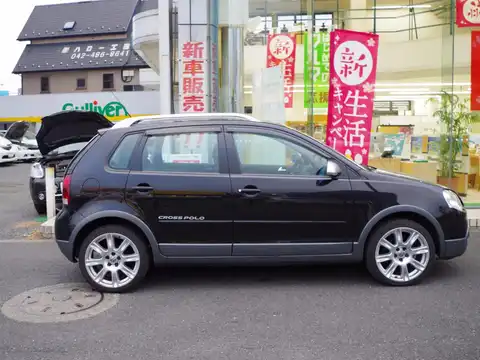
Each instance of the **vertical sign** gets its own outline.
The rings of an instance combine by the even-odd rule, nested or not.
[[[216,110],[218,101],[218,56],[217,51],[218,37],[218,0],[177,0],[178,20],[179,82],[179,112],[208,112]]]
[[[284,84],[284,104],[285,108],[293,108],[293,88],[295,77],[296,42],[296,38],[295,34],[271,34],[268,36],[267,51],[267,68],[271,67],[280,66],[283,72]]]
[[[182,47],[181,78],[181,108],[183,112],[207,112],[205,88],[205,72],[209,70],[206,65],[205,52],[205,44],[202,42],[185,42]]]
[[[369,152],[374,99],[374,90],[376,78],[378,47],[379,36],[375,34],[343,30],[336,30],[330,33],[331,46],[330,61],[330,80],[328,110],[328,117],[326,141],[327,145],[335,149],[349,158],[360,164],[367,164]]]
[[[480,111],[480,31],[472,31],[471,36],[471,98],[471,111]]]
[[[313,104],[313,108],[327,108],[328,104],[328,94],[330,66],[330,37],[329,33],[325,31],[312,34],[313,43],[312,59],[309,59],[309,52],[308,33],[304,33],[304,108],[310,108]],[[313,95],[313,102],[310,101]]]
[[[458,27],[476,27],[480,26],[480,1],[476,0],[456,0],[456,23]]]

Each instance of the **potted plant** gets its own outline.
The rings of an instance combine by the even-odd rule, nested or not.
[[[440,97],[432,98],[427,101],[435,103],[440,107],[432,114],[437,119],[441,129],[439,152],[439,173],[437,177],[437,182],[442,185],[447,186],[458,192],[459,186],[459,177],[456,175],[462,162],[457,159],[458,155],[462,153],[462,149],[464,136],[468,134],[468,129],[473,119],[473,115],[470,111],[468,98],[460,99],[457,95],[445,92],[441,92]]]

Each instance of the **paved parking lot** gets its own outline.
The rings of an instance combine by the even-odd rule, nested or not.
[[[336,267],[201,269],[184,268],[156,270],[138,292],[121,295],[116,306],[90,319],[56,324],[32,324],[16,322],[0,315],[0,360],[35,360],[186,359],[259,359],[263,360],[296,359],[326,360],[365,359],[414,359],[449,360],[456,359],[475,360],[480,358],[479,318],[480,278],[480,236],[475,232],[467,255],[456,260],[438,263],[432,274],[423,285],[406,288],[393,288],[376,285],[360,266]],[[63,260],[53,242],[0,242],[0,303],[30,288],[61,283],[83,281],[77,267]]]
[[[480,232],[473,232],[467,255],[448,262],[440,262],[423,285],[407,288],[393,288],[377,285],[361,266],[336,266],[269,268],[175,268],[154,270],[144,286],[134,293],[121,295],[115,307],[88,319],[62,323],[38,324],[20,323],[0,315],[0,360],[149,359],[296,359],[329,360],[362,359],[430,359],[480,359],[480,304]],[[39,287],[72,282],[84,282],[76,265],[65,261],[52,241],[32,241],[39,224],[28,193],[29,163],[0,167],[0,241],[0,273],[0,306],[17,294]]]
[[[26,163],[9,165],[0,165],[0,240],[6,239],[29,238],[35,237],[39,227],[38,216],[31,202],[28,185],[30,164]]]

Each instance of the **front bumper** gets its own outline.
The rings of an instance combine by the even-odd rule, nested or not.
[[[468,231],[464,238],[457,239],[445,240],[444,248],[442,254],[438,257],[445,260],[454,258],[463,255],[466,251],[468,244],[468,239],[470,234]]]
[[[6,163],[15,162],[16,160],[16,156],[14,151],[8,150],[0,150],[0,163]]]

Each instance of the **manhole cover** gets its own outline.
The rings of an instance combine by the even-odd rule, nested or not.
[[[91,289],[88,285],[84,284],[61,284],[33,289],[20,294],[7,301],[2,308],[2,312],[5,316],[14,320],[23,322],[42,323],[63,322],[89,318],[105,311],[117,304],[118,298],[118,294],[103,294]]]

